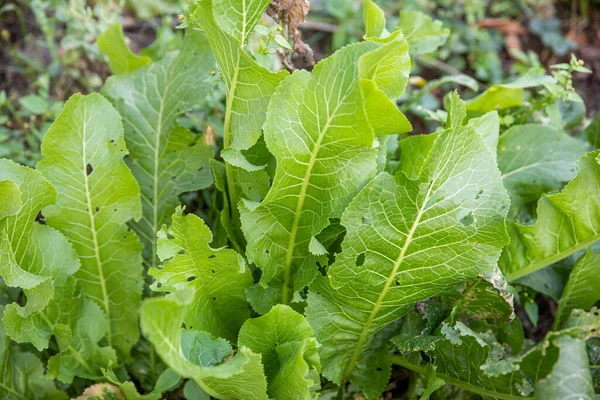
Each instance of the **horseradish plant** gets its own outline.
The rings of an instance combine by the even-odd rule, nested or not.
[[[81,395],[110,398],[155,399],[182,386],[186,398],[245,399],[376,398],[386,391],[412,398],[594,398],[600,343],[596,337],[600,322],[594,303],[600,298],[600,256],[591,246],[600,236],[600,153],[592,149],[599,143],[600,119],[575,139],[561,130],[560,114],[551,114],[558,125],[515,125],[500,135],[500,114],[522,105],[528,88],[559,101],[571,92],[554,76],[535,70],[514,83],[494,86],[465,104],[455,91],[445,97],[446,110],[435,113],[445,126],[429,135],[406,136],[412,126],[395,104],[406,88],[413,55],[434,50],[445,43],[449,31],[423,14],[402,11],[398,28],[388,32],[382,11],[369,0],[364,0],[365,40],[343,48],[308,71],[274,72],[257,63],[247,44],[266,10],[269,0],[201,0],[186,18],[187,33],[180,49],[157,60],[130,54],[118,25],[110,28],[97,43],[109,57],[112,73],[100,94],[74,95],[44,137],[41,160],[35,170],[0,160],[0,273],[5,281],[0,392],[5,399],[58,399]],[[217,159],[213,134],[197,135],[178,123],[179,114],[203,106],[214,89],[216,70],[224,82],[226,98],[220,151]],[[514,287],[532,316],[535,304],[526,297],[541,291],[559,304],[553,329],[539,341],[525,340],[521,320],[514,315]],[[179,194],[213,187],[216,216],[205,221],[178,205]],[[410,384],[401,383],[400,369],[411,371]]]

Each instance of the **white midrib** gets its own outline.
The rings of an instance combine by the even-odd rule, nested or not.
[[[311,155],[304,177],[294,215],[294,217],[288,243],[284,268],[284,280],[282,290],[282,303],[285,304],[289,301],[289,287],[291,276],[291,264],[293,259],[294,251],[296,244],[296,238],[300,219],[312,171],[316,162],[317,157],[320,150],[321,144],[332,121],[335,117],[339,108],[344,103],[347,96],[341,99],[324,126],[319,135],[312,151]]]
[[[158,191],[160,147],[160,140],[162,132],[162,122],[164,105],[164,101],[160,101],[160,105],[157,126],[157,130],[155,135],[154,152],[153,190],[153,197],[152,201],[153,209],[153,227],[152,231],[154,236],[151,241],[152,245],[152,252],[151,256],[153,269],[156,265],[156,257],[157,249],[156,236],[158,225]]]
[[[369,335],[369,331],[371,326],[381,307],[383,301],[391,285],[395,278],[398,271],[404,260],[405,255],[412,241],[415,232],[425,211],[425,207],[430,197],[433,186],[436,179],[433,179],[423,200],[422,204],[408,233],[404,244],[390,274],[389,275],[381,292],[377,299],[361,332],[355,348],[344,372],[342,376],[342,382],[347,380],[354,368],[366,340]]]
[[[94,248],[99,280],[103,296],[103,303],[108,323],[107,324],[107,337],[109,346],[112,346],[112,323],[110,315],[110,303],[105,281],[103,268],[103,264],[100,253],[92,205],[87,170],[87,156],[86,152],[87,134],[87,107],[84,111],[83,130],[83,146],[82,156],[83,164],[82,169],[84,181],[88,215],[90,220],[90,224]]]
[[[539,162],[531,164],[526,165],[513,170],[504,174],[502,174],[502,178],[504,179],[508,177],[523,171],[540,166],[552,165],[562,163],[559,161],[548,161],[546,162]]]

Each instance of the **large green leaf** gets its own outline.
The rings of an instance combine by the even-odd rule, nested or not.
[[[268,398],[266,392],[267,388],[260,355],[254,353],[247,348],[241,347],[234,357],[218,365],[205,367],[194,363],[186,358],[182,350],[182,325],[186,311],[193,301],[193,297],[189,291],[181,291],[176,295],[169,295],[165,297],[146,300],[142,306],[141,317],[141,326],[144,333],[154,345],[157,352],[169,367],[181,376],[193,379],[205,392],[218,399],[264,400]],[[201,353],[203,349],[199,348],[193,351],[197,354]],[[186,353],[190,354],[192,349],[188,348]],[[212,343],[208,350],[213,351]],[[202,345],[202,340],[197,343]]]
[[[314,391],[320,387],[320,363],[317,348],[317,343],[312,330],[304,317],[285,305],[277,305],[262,317],[246,321],[240,332],[238,343],[239,347],[247,347],[253,351],[261,354],[268,383],[268,395],[274,399],[313,399],[315,395]]]
[[[244,233],[248,245],[246,252],[247,258],[262,269],[261,285],[266,286],[270,284],[281,291],[282,302],[289,302],[292,293],[302,288],[313,280],[317,271],[317,261],[323,264],[324,248],[315,237],[330,224],[329,219],[339,217],[351,199],[376,172],[377,148],[376,135],[405,132],[411,129],[410,124],[390,99],[399,96],[404,89],[410,65],[406,41],[397,33],[386,44],[366,42],[345,47],[317,65],[312,72],[296,72],[281,84],[273,97],[269,107],[265,129],[265,142],[277,161],[277,167],[271,190],[260,204],[247,201],[240,208]],[[381,120],[381,111],[387,116]]]
[[[64,393],[58,391],[54,385],[51,379],[44,375],[44,369],[42,363],[34,354],[20,350],[10,339],[6,334],[4,330],[4,324],[0,323],[0,371],[0,396],[6,400],[25,400],[29,399],[52,400],[66,399],[69,397]],[[4,314],[4,309],[0,306],[0,315]]]
[[[108,58],[108,62],[111,70],[114,75],[126,74],[139,68],[152,63],[151,57],[143,56],[137,56],[132,53],[125,42],[122,27],[120,23],[115,23],[107,28],[97,39],[97,46]]]
[[[142,288],[141,246],[135,234],[127,230],[127,221],[141,218],[141,208],[138,185],[122,158],[127,154],[119,115],[106,99],[96,93],[86,96],[76,94],[68,100],[62,112],[46,133],[42,145],[43,158],[38,164],[38,169],[57,191],[56,203],[45,207],[43,211],[47,224],[59,230],[70,240],[81,262],[81,267],[75,274],[84,296],[99,306],[106,319],[106,338],[108,345],[114,347],[123,357],[128,357],[131,348],[139,337],[137,322]]]
[[[503,182],[511,197],[511,206],[518,207],[526,203],[538,200],[543,193],[561,189],[564,184],[576,176],[575,164],[586,152],[584,145],[562,132],[550,126],[532,125],[519,125],[506,131],[499,139],[498,148],[498,161],[499,167],[502,172]]]
[[[248,197],[247,189],[254,187],[256,182],[269,182],[268,174],[263,169],[265,162],[254,165],[255,160],[248,156],[247,151],[256,144],[261,135],[269,101],[279,84],[287,75],[286,71],[272,72],[259,65],[247,51],[246,41],[270,2],[263,0],[234,1],[227,0],[201,0],[195,14],[209,41],[226,88],[226,108],[223,133],[224,147],[220,156],[226,161],[225,165],[224,200],[226,204],[222,211],[220,220],[235,248],[241,251],[244,246],[244,239],[241,233],[238,206],[239,198]],[[258,151],[268,157],[264,147]]]
[[[411,177],[400,171],[395,177],[381,173],[357,195],[342,216],[342,224],[348,229],[341,251],[325,277],[320,277],[311,285],[308,300],[307,317],[322,347],[320,352],[323,365],[323,375],[340,385],[347,380],[354,382],[370,398],[377,396],[388,382],[390,363],[386,344],[380,337],[387,334],[384,329],[409,310],[415,302],[453,290],[459,282],[472,279],[486,272],[493,272],[502,247],[509,241],[503,224],[509,199],[502,185],[500,174],[491,151],[472,125],[455,124],[452,128],[434,136],[430,148],[424,148],[422,168],[412,169]],[[464,106],[456,94],[453,99],[455,115],[465,115]]]
[[[554,329],[558,328],[562,322],[566,321],[572,310],[577,309],[589,310],[600,298],[600,265],[600,254],[590,248],[578,260],[575,264],[560,298],[555,317]]]
[[[183,216],[183,210],[178,208],[172,218],[172,224],[168,229],[164,226],[158,235],[158,254],[164,265],[159,269],[150,269],[149,274],[157,279],[151,288],[158,291],[176,292],[185,288],[192,288],[194,300],[192,305],[186,309],[183,320],[188,328],[209,332],[213,335],[235,341],[238,331],[246,319],[250,318],[250,310],[245,291],[253,282],[252,277],[244,261],[233,249],[213,249],[208,245],[212,240],[212,235],[208,227],[195,215]]]
[[[205,36],[196,30],[189,30],[179,53],[169,53],[160,62],[139,69],[130,74],[108,78],[103,91],[120,113],[124,123],[126,144],[130,152],[130,167],[141,188],[143,216],[141,220],[131,224],[145,245],[144,259],[149,267],[156,266],[156,233],[169,218],[178,204],[178,195],[184,192],[202,189],[213,183],[209,160],[213,155],[212,147],[204,143],[202,138],[177,125],[175,119],[182,112],[203,102],[212,85],[207,81],[214,66],[214,59]]]
[[[563,191],[557,194],[544,195],[538,202],[536,223],[532,225],[509,224],[509,231],[511,238],[511,244],[504,249],[500,262],[500,267],[509,281],[513,281],[554,263],[586,247],[600,238],[600,150],[586,155],[578,162],[578,175],[566,185]]]

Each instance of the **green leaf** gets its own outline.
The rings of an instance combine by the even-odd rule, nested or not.
[[[246,39],[270,3],[266,0],[250,0],[241,2],[229,0],[201,0],[194,15],[198,20],[208,39],[226,87],[226,109],[224,118],[223,145],[221,156],[225,161],[226,189],[223,200],[228,204],[221,212],[221,224],[225,227],[229,237],[235,248],[242,251],[244,242],[240,229],[238,205],[239,199],[246,196],[244,189],[257,181],[264,182],[270,180],[262,165],[254,165],[247,157],[246,151],[255,145],[260,138],[269,101],[278,85],[288,75],[286,71],[272,72],[259,65],[246,50]],[[247,173],[239,173],[240,168]]]
[[[170,391],[178,387],[181,382],[181,377],[172,370],[167,368],[158,378],[154,389],[149,393],[142,395],[139,393],[134,383],[129,381],[121,382],[111,368],[104,371],[107,380],[120,388],[126,400],[158,400],[164,397],[162,393]]]
[[[536,385],[535,389],[535,399],[552,400],[566,399],[570,398],[582,400],[593,400],[595,396],[594,388],[589,368],[589,363],[584,340],[573,338],[567,335],[560,336],[552,343],[559,348],[559,357],[553,368],[551,373],[544,379],[539,381]]]
[[[158,235],[158,254],[164,265],[159,269],[150,269],[149,275],[156,277],[151,289],[158,291],[174,292],[187,288],[192,289],[194,301],[192,306],[186,308],[183,319],[187,327],[208,332],[217,337],[223,337],[231,341],[236,341],[238,331],[246,319],[250,318],[250,309],[246,297],[246,289],[252,285],[252,277],[244,261],[233,249],[213,249],[208,245],[212,240],[212,235],[209,229],[200,218],[192,214],[183,216],[183,209],[179,207],[172,217],[172,224],[168,229],[164,226]]]
[[[596,278],[600,277],[600,254],[594,251],[590,247],[584,254],[575,264],[569,278],[568,282],[563,291],[559,301],[555,317],[554,328],[558,328],[568,317],[573,309],[577,309],[590,310],[600,298],[600,280]]]
[[[9,180],[2,180],[0,183],[0,220],[17,213],[20,211],[23,205],[22,202],[22,195],[19,189],[19,185],[13,181]]]
[[[315,255],[313,238],[329,225],[329,219],[338,217],[352,198],[376,172],[377,148],[375,135],[406,132],[411,129],[410,124],[390,99],[399,96],[404,89],[410,65],[406,41],[398,33],[386,43],[365,42],[345,47],[317,65],[312,72],[298,71],[282,82],[271,101],[265,125],[265,139],[267,146],[276,159],[277,167],[271,188],[266,197],[260,204],[245,202],[240,205],[243,231],[247,242],[246,257],[262,270],[261,285],[281,288],[282,303],[288,303],[292,294],[312,281],[317,271],[317,262],[324,263],[324,255]],[[376,118],[377,110],[387,107],[393,111],[391,119],[381,120]]]
[[[400,11],[399,18],[399,22],[398,26],[404,34],[409,44],[411,54],[424,54],[432,52],[444,45],[450,34],[450,29],[444,27],[441,21],[437,20],[433,20],[430,16],[419,11],[410,10]]]
[[[203,332],[195,330],[189,329],[181,332],[181,348],[185,358],[195,364],[205,367],[216,365],[222,362],[224,358],[233,354],[233,350],[230,344],[225,339],[219,338],[215,338],[207,332]]]
[[[537,205],[537,222],[532,225],[523,225],[512,222],[508,225],[512,243],[504,249],[499,264],[508,281],[513,281],[554,263],[576,252],[585,248],[600,238],[600,205],[597,198],[600,193],[600,151],[588,153],[578,161],[578,174],[560,193],[543,195]]]
[[[59,304],[64,293],[73,290],[73,283],[70,278],[78,269],[80,264],[73,248],[63,235],[48,226],[41,225],[35,221],[40,209],[55,202],[57,192],[39,172],[6,160],[0,160],[0,179],[6,182],[12,182],[20,193],[20,200],[24,200],[23,205],[17,213],[0,221],[0,272],[7,286],[22,288],[27,300],[25,307],[14,303],[8,305],[5,313],[5,319],[10,319],[11,323],[7,325],[7,333],[15,340],[21,342],[30,342],[40,350],[48,347],[48,341],[52,333],[52,324],[39,318],[51,318],[56,323],[69,323],[70,318],[67,306],[61,313]]]
[[[308,298],[307,317],[322,347],[320,352],[323,365],[323,375],[340,385],[347,380],[353,381],[369,398],[379,395],[389,379],[390,363],[385,342],[376,344],[384,329],[410,310],[414,303],[453,290],[461,281],[470,280],[486,272],[493,272],[502,247],[509,241],[503,224],[508,198],[491,152],[473,126],[455,126],[434,136],[421,168],[409,176],[400,171],[394,178],[386,173],[380,174],[357,195],[342,216],[342,224],[348,229],[341,251],[325,277],[320,277],[311,285]],[[456,94],[452,101],[465,110]]]
[[[41,362],[34,354],[20,350],[9,338],[5,333],[4,328],[4,324],[0,323],[0,359],[4,361],[0,365],[0,396],[6,400],[23,400],[30,399],[51,400],[68,399],[67,393],[59,392],[50,378],[44,375],[44,368]],[[0,315],[4,315],[4,309],[0,306]]]
[[[586,153],[585,147],[580,142],[564,133],[550,126],[532,125],[518,125],[508,130],[500,137],[498,147],[498,161],[499,167],[502,172],[503,182],[511,197],[511,204],[515,209],[526,203],[536,201],[545,193],[561,189],[564,184],[576,176],[576,161]]]
[[[147,300],[142,304],[141,319],[141,326],[144,333],[154,345],[159,356],[177,373],[181,376],[191,378],[208,394],[219,399],[232,399],[267,400],[266,383],[261,362],[261,356],[244,347],[240,348],[235,356],[223,363],[214,366],[204,367],[193,363],[186,359],[182,351],[181,338],[181,328],[186,310],[191,305],[193,298],[190,292],[182,291],[177,297],[173,295]],[[198,353],[202,351],[201,348],[194,350]]]
[[[433,364],[436,369],[436,377],[456,386],[481,395],[487,397],[502,399],[516,399],[528,396],[533,389],[528,377],[519,371],[518,367],[513,366],[495,375],[489,374],[482,368],[491,358],[489,345],[475,332],[462,323],[458,322],[451,326],[445,323],[443,324],[439,335],[425,335],[421,336],[401,335],[393,338],[392,342],[401,350],[407,352],[423,351],[432,358],[432,363],[427,366],[428,369]],[[396,356],[393,362],[420,373],[426,371],[425,367],[408,361],[406,357]]]
[[[137,56],[133,54],[125,42],[122,27],[120,23],[115,23],[107,28],[97,39],[97,45],[100,51],[107,56],[109,66],[113,75],[117,75],[126,74],[135,70],[141,67],[152,63],[151,58],[146,56]]]
[[[317,343],[312,330],[304,317],[285,305],[276,305],[264,316],[246,321],[241,330],[238,341],[238,346],[248,348],[257,353],[261,353],[268,384],[268,395],[275,399],[313,399],[315,395],[314,391],[320,387],[320,380],[319,376],[320,364],[317,348]]]
[[[524,75],[512,82],[503,84],[497,84],[490,87],[483,93],[466,102],[467,110],[472,113],[484,113],[495,110],[501,110],[520,106],[523,102],[525,98],[525,93],[524,89],[549,85],[554,83],[555,79],[551,76],[547,75],[544,69],[532,69]]]
[[[19,98],[20,105],[24,108],[27,113],[34,115],[40,115],[45,113],[48,109],[49,105],[47,100],[37,95],[32,94],[27,96]]]
[[[269,99],[279,83],[287,74],[283,71],[276,73],[269,71],[258,65],[244,49],[247,38],[269,4],[268,0],[252,0],[241,2],[226,0],[201,0],[196,14],[212,48],[227,89],[227,112],[224,131],[225,148],[232,147],[223,154],[226,160],[233,159],[239,151],[248,149],[254,145],[260,136]],[[236,13],[228,13],[233,8]]]
[[[121,356],[126,358],[139,336],[137,321],[142,288],[141,246],[135,234],[127,229],[127,221],[141,218],[141,206],[139,198],[139,186],[122,159],[127,153],[123,136],[123,131],[118,113],[102,96],[95,94],[84,96],[77,94],[69,99],[60,115],[45,134],[42,144],[43,159],[38,163],[38,169],[57,190],[56,204],[46,206],[43,211],[47,224],[61,231],[71,242],[81,262],[81,267],[75,274],[84,296],[98,304],[106,318],[106,339],[109,346],[114,347]]]
[[[208,164],[213,155],[212,146],[203,142],[202,138],[177,125],[175,121],[179,114],[203,102],[212,85],[206,81],[214,67],[214,60],[204,34],[190,29],[179,53],[169,53],[160,61],[150,66],[141,68],[130,74],[108,78],[102,93],[107,96],[123,118],[126,144],[130,152],[130,165],[133,175],[140,184],[142,202],[143,218],[131,224],[144,244],[144,258],[148,267],[156,267],[156,234],[162,225],[169,222],[169,218],[178,204],[178,194],[201,189],[212,185],[212,174]]]
[[[580,138],[584,140],[586,146],[589,150],[593,150],[600,149],[600,112],[596,114],[596,115],[589,125],[580,133]]]
[[[372,37],[379,38],[384,34],[386,21],[385,16],[383,10],[377,6],[373,0],[365,0],[363,3],[363,18],[365,26],[365,35],[368,37]]]

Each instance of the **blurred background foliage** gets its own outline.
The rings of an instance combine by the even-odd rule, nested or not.
[[[39,159],[39,144],[45,131],[61,110],[64,101],[73,93],[97,91],[110,73],[104,54],[98,48],[97,37],[117,21],[123,26],[127,45],[136,53],[157,60],[167,52],[177,48],[183,32],[177,29],[178,15],[185,12],[191,0],[7,0],[0,8],[0,155],[31,166]],[[533,67],[549,70],[551,65],[569,61],[572,52],[592,70],[600,69],[600,0],[379,0],[379,4],[386,12],[391,30],[399,23],[399,11],[419,10],[441,21],[450,32],[446,44],[433,53],[415,55],[409,88],[398,104],[410,116],[417,134],[430,131],[436,127],[436,113],[443,103],[442,94],[457,86],[467,99],[497,83],[515,80]],[[304,42],[311,47],[317,61],[345,45],[362,39],[363,30],[360,0],[311,0],[309,17],[301,27]],[[575,74],[571,83],[585,101],[559,103],[561,115],[569,127],[577,127],[600,108],[600,74]],[[206,108],[182,115],[181,123],[199,133],[210,123],[219,137],[223,98],[222,88],[217,83]],[[537,115],[536,111],[546,108],[556,97],[546,98],[532,90],[523,109],[504,114],[502,121],[504,127],[533,118],[549,118],[550,113]],[[255,35],[256,47],[265,46],[260,35]],[[278,47],[275,42],[266,47]]]

